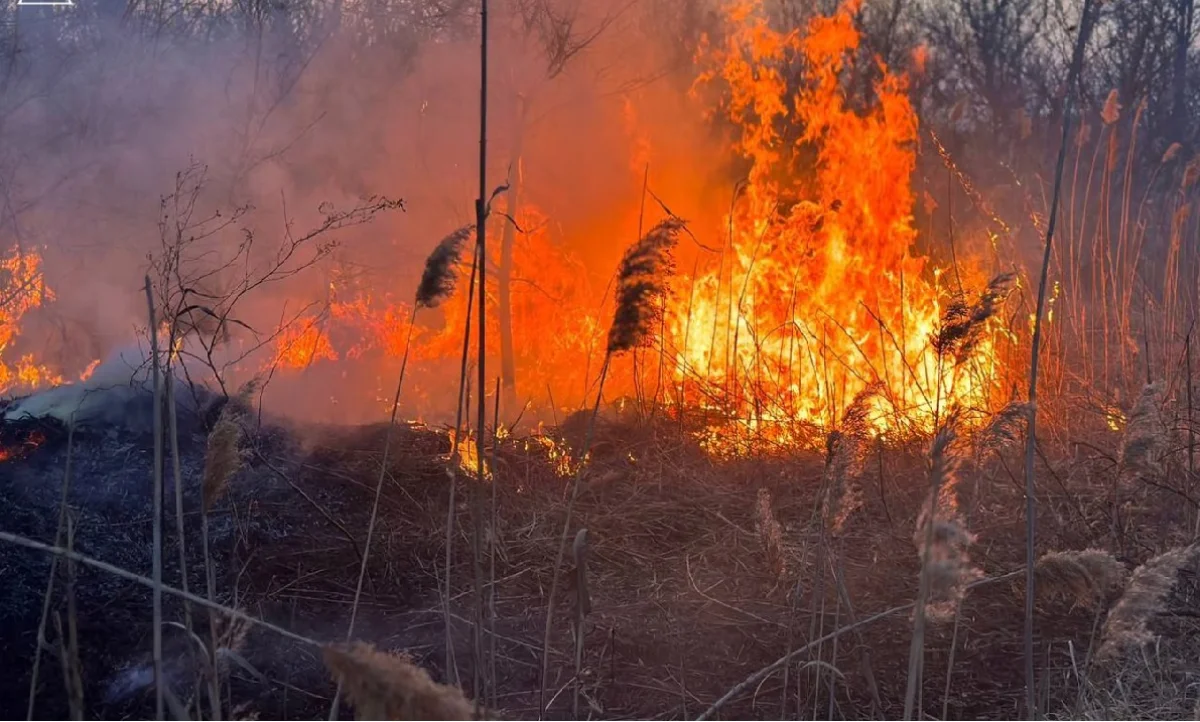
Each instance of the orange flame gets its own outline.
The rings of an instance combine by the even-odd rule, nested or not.
[[[932,343],[950,300],[984,280],[966,264],[944,274],[915,249],[914,194],[910,180],[916,166],[917,117],[906,95],[906,79],[875,58],[866,88],[852,0],[828,17],[815,17],[804,29],[781,33],[770,26],[761,0],[733,0],[724,8],[725,30],[720,37],[705,37],[695,59],[701,71],[690,93],[709,116],[731,131],[722,152],[738,159],[745,174],[723,225],[693,230],[700,236],[723,238],[719,251],[700,258],[693,273],[675,278],[654,349],[612,369],[606,389],[612,395],[637,393],[682,410],[701,410],[713,451],[737,451],[767,444],[809,444],[812,432],[836,426],[850,401],[868,385],[879,384],[871,422],[878,431],[894,435],[931,432],[950,407],[989,408],[1001,389],[998,345],[1007,334],[994,319],[984,329],[973,356],[965,361],[941,355]],[[512,332],[520,385],[517,399],[552,396],[555,406],[569,407],[594,392],[612,300],[590,289],[584,264],[567,251],[563,236],[573,233],[592,244],[625,245],[602,237],[608,227],[561,230],[528,198],[513,210],[504,195],[495,199],[489,235],[500,239],[510,222],[516,228],[511,291]],[[413,315],[412,306],[334,281],[326,313],[296,322],[276,339],[274,361],[286,369],[304,369],[323,360],[401,357],[411,337],[411,360],[456,377],[466,315],[467,282],[436,310]],[[637,106],[626,97],[617,117],[630,139],[629,171],[641,181],[655,150]],[[489,368],[500,368],[496,273],[490,271],[486,293]],[[920,73],[926,51],[917,49],[912,62]]]
[[[930,430],[949,404],[985,405],[992,393],[991,335],[986,333],[975,364],[960,367],[938,355],[931,345],[947,295],[938,271],[923,276],[924,259],[914,254],[913,197],[909,179],[915,167],[916,116],[905,94],[905,80],[880,64],[871,102],[856,108],[848,100],[842,74],[859,45],[849,2],[835,16],[814,18],[804,33],[781,34],[768,27],[759,0],[739,0],[726,7],[731,31],[723,44],[704,43],[700,60],[712,66],[697,80],[696,93],[715,83],[725,83],[730,99],[725,112],[737,129],[732,148],[751,165],[745,186],[728,220],[731,235],[717,268],[679,286],[693,288],[672,300],[670,333],[665,343],[676,351],[676,375],[686,403],[720,408],[752,434],[786,442],[797,422],[832,427],[850,400],[869,383],[882,382],[887,391],[873,422],[878,429]],[[793,95],[779,69],[798,59],[803,61],[804,83]],[[780,128],[801,129],[796,139],[783,137]]]
[[[23,317],[29,312],[54,298],[53,292],[45,283],[42,273],[42,256],[33,249],[15,249],[11,254],[0,260],[0,394],[32,390],[44,385],[61,383],[63,378],[38,362],[32,354],[23,354],[14,360],[5,356],[20,333]]]

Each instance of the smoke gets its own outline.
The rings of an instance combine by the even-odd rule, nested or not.
[[[380,214],[373,222],[321,236],[338,250],[304,273],[255,290],[239,302],[235,335],[265,334],[307,304],[326,300],[334,268],[351,268],[371,295],[411,302],[425,256],[448,231],[472,221],[478,179],[479,77],[475,6],[459,3],[430,20],[427,2],[390,7],[356,4],[333,17],[331,8],[276,10],[251,19],[227,8],[228,18],[158,17],[148,8],[122,20],[123,8],[104,0],[67,8],[8,8],[16,20],[0,103],[0,182],[4,243],[40,249],[56,300],[27,319],[17,345],[70,375],[130,344],[147,323],[141,279],[181,219],[158,201],[177,189],[177,175],[197,163],[205,169],[190,220],[244,213],[197,247],[183,262],[216,268],[252,233],[256,259],[267,258],[288,237],[320,224],[322,203],[343,210],[369,194],[404,199],[406,210]],[[732,189],[715,158],[702,111],[686,96],[690,73],[671,72],[680,50],[668,42],[680,29],[647,26],[648,9],[598,0],[563,1],[546,14],[529,13],[532,3],[493,2],[489,90],[489,188],[519,179],[522,205],[536,207],[547,221],[552,243],[603,287],[644,214],[647,228],[663,214],[642,192],[643,181],[676,212],[700,220],[718,218]],[[319,393],[289,393],[274,402],[284,412],[304,411],[302,397],[341,394],[323,385]],[[366,375],[393,376],[387,364]],[[361,374],[339,371],[348,385]],[[229,285],[227,268],[213,282]]]

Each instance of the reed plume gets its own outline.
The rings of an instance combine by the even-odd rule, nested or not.
[[[988,451],[1000,451],[1019,441],[1028,421],[1029,406],[1026,402],[1014,402],[1008,404],[993,415],[986,426],[978,433],[975,443],[977,456],[981,456]]]
[[[229,402],[223,407],[217,420],[208,436],[202,484],[202,502],[204,511],[208,512],[227,490],[229,481],[240,470],[243,460],[243,453],[239,448],[242,433],[241,428],[237,421],[233,403]]]
[[[831,432],[827,439],[826,463],[823,473],[823,517],[834,535],[842,532],[849,517],[863,505],[863,492],[858,482],[861,473],[864,453],[864,442],[868,434],[872,401],[882,392],[882,384],[876,383],[868,386],[858,393],[845,411],[840,428]]]
[[[459,689],[434,682],[426,671],[404,656],[380,651],[368,643],[328,644],[323,650],[325,666],[340,686],[359,720],[466,720],[475,718],[473,705]]]
[[[770,492],[765,488],[759,488],[756,499],[756,528],[763,546],[769,569],[777,578],[782,576],[786,570],[786,558],[784,550],[782,528],[772,510],[772,502]]]
[[[1119,120],[1122,106],[1119,101],[1119,92],[1115,89],[1111,89],[1107,97],[1101,113],[1101,117],[1105,125],[1111,125]]]
[[[1124,566],[1107,551],[1096,549],[1087,549],[1080,551],[1054,551],[1044,554],[1037,562],[1034,571],[1037,593],[1047,599],[1065,599],[1073,604],[1093,609],[1105,607],[1124,590],[1128,572]]]
[[[1166,150],[1162,156],[1161,163],[1165,164],[1175,159],[1178,155],[1182,147],[1179,142],[1173,142]]]
[[[1181,182],[1181,190],[1186,191],[1192,187],[1200,177],[1200,155],[1192,159],[1186,166]]]
[[[1146,384],[1129,414],[1121,447],[1119,480],[1124,485],[1155,478],[1161,473],[1161,456],[1166,443],[1167,430],[1160,413],[1160,385],[1155,383]]]
[[[442,239],[427,258],[425,267],[416,292],[416,307],[434,308],[451,295],[455,289],[457,278],[456,270],[465,244],[474,232],[475,226],[471,224],[457,229]]]
[[[1181,572],[1196,573],[1192,568],[1200,557],[1200,542],[1184,547],[1177,547],[1155,557],[1135,569],[1119,600],[1109,613],[1105,623],[1097,658],[1101,660],[1111,660],[1154,640],[1155,636],[1147,625],[1152,618],[1165,612],[1167,599]]]
[[[930,490],[919,515],[913,539],[923,563],[922,573],[927,577],[923,614],[935,621],[945,621],[950,619],[970,584],[983,575],[971,562],[968,551],[975,539],[962,518],[958,500],[958,487],[962,479],[963,459],[958,449],[957,416],[953,413],[935,435],[930,452]]]
[[[957,294],[950,302],[941,319],[941,325],[931,344],[940,357],[951,353],[958,363],[965,361],[981,339],[984,325],[996,314],[1001,304],[1009,295],[1016,277],[1014,273],[1004,273],[994,277],[973,304],[968,304],[963,294]]]
[[[651,229],[636,243],[628,248],[622,258],[617,274],[616,308],[608,337],[607,350],[609,354],[624,352],[643,344],[655,326],[660,312],[657,301],[668,291],[668,279],[674,269],[673,252],[678,240],[678,235],[685,225],[684,221],[674,216],[669,216]]]

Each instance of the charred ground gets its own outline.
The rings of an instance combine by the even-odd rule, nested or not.
[[[585,624],[583,714],[598,718],[693,718],[736,684],[794,647],[916,598],[919,562],[911,536],[925,484],[925,446],[878,447],[864,479],[865,506],[822,555],[817,552],[823,459],[817,453],[719,462],[704,454],[673,421],[603,421],[571,529],[589,529],[588,583],[593,610]],[[320,642],[345,639],[387,426],[344,428],[253,427],[243,440],[245,463],[212,517],[212,553],[220,602]],[[152,437],[120,427],[67,429],[56,421],[28,420],[0,426],[5,447],[24,450],[0,465],[0,489],[8,514],[4,530],[48,542],[54,540],[68,462],[75,550],[149,577],[151,565]],[[440,429],[396,426],[354,637],[412,656],[439,680],[456,678],[445,669],[444,572],[449,439]],[[972,479],[976,561],[991,579],[968,593],[957,623],[929,631],[922,700],[927,713],[939,718],[1009,718],[1019,713],[1022,698],[1020,566],[1023,558],[1020,492],[999,459]],[[542,624],[569,489],[543,441],[517,435],[486,449],[496,482],[496,707],[507,717],[537,717]],[[912,621],[903,609],[800,655],[786,677],[779,670],[723,709],[726,717],[772,718],[795,713],[851,718],[901,715]],[[152,716],[150,588],[76,565],[74,591],[88,717]],[[273,718],[326,717],[334,690],[317,649],[256,627],[228,633],[228,709]],[[7,663],[0,692],[6,713],[23,715],[50,560],[45,554],[4,545],[0,550],[7,590],[0,610]],[[1071,710],[1082,686],[1076,671],[1095,637],[1100,616],[1069,604],[1048,603],[1039,609],[1037,646],[1046,709]],[[471,483],[459,477],[449,605],[457,679],[472,692]],[[1048,549],[1082,549],[1104,537],[1103,502],[1066,486],[1044,497],[1041,542]],[[546,696],[552,718],[570,716],[575,589],[568,557],[556,623]],[[196,541],[206,433],[201,424],[180,435],[189,587],[203,594],[203,561]],[[68,712],[53,619],[67,620],[66,568],[59,564],[38,688],[36,716],[61,717]],[[197,645],[178,628],[166,627],[167,677],[181,700],[195,693]],[[1194,636],[1194,602],[1184,588],[1155,625],[1178,644]],[[763,488],[784,540],[784,571],[773,567],[754,493]],[[164,580],[181,583],[172,487],[166,493]],[[164,619],[183,623],[185,608],[168,594]],[[1131,538],[1130,567],[1154,546]],[[850,606],[838,602],[836,575],[842,575]],[[839,671],[816,679],[814,659]],[[206,628],[208,615],[191,608],[198,631]]]

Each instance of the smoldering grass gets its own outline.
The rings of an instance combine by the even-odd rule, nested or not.
[[[1174,548],[1149,560],[1134,570],[1124,592],[1109,613],[1105,622],[1097,655],[1098,660],[1114,660],[1153,641],[1156,635],[1148,628],[1150,620],[1166,611],[1166,601],[1181,572],[1195,565],[1200,556],[1200,542],[1186,546]]]
[[[332,644],[322,648],[325,665],[354,709],[357,719],[366,720],[384,719],[395,720],[461,720],[476,719],[474,706],[459,689],[434,682],[426,671],[404,656],[384,652],[367,643],[357,642],[346,644]]]
[[[622,258],[617,275],[616,308],[608,336],[607,353],[614,354],[630,350],[643,344],[655,328],[658,315],[661,311],[657,302],[667,292],[669,279],[674,269],[673,252],[686,222],[676,216],[669,216],[652,228],[636,243],[628,248]]]
[[[421,308],[434,308],[452,295],[457,285],[457,270],[465,244],[474,232],[476,225],[470,224],[457,229],[442,239],[427,258],[424,270],[416,292],[416,307]]]

